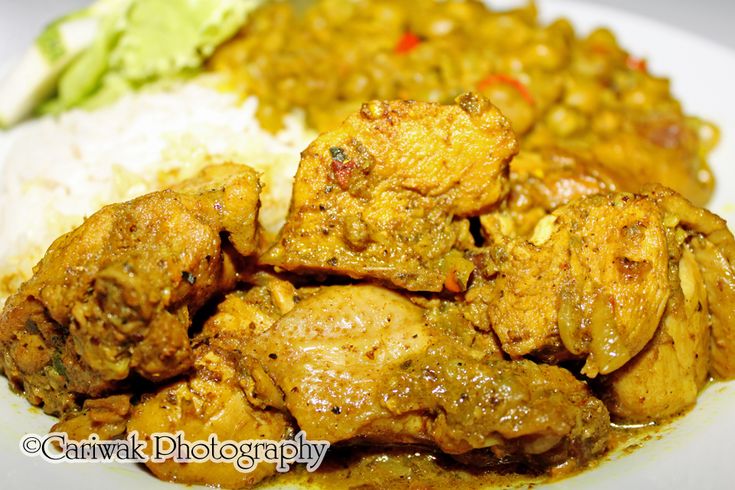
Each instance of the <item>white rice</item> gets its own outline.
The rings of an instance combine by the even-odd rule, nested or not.
[[[31,275],[32,268],[55,238],[75,227],[104,204],[126,200],[190,176],[207,163],[227,160],[248,164],[262,173],[261,180],[263,184],[261,222],[267,231],[276,232],[285,218],[300,152],[316,135],[303,124],[303,118],[297,114],[287,117],[285,129],[275,136],[262,130],[255,119],[257,100],[250,98],[240,103],[235,95],[215,90],[216,79],[207,76],[162,91],[128,94],[113,105],[93,112],[71,111],[57,118],[47,117],[31,121],[0,134],[0,284],[0,301]]]

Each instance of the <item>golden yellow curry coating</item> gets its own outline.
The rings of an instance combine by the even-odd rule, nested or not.
[[[468,291],[468,299],[487,302],[489,320],[505,351],[514,356],[532,355],[549,360],[559,360],[581,356],[587,360],[581,372],[590,377],[615,371],[640,352],[652,338],[668,308],[671,315],[680,315],[687,301],[706,311],[708,301],[697,301],[694,296],[704,296],[709,277],[718,277],[711,294],[728,295],[726,281],[731,272],[730,263],[723,254],[730,253],[735,242],[723,221],[710,213],[695,207],[674,192],[661,187],[654,187],[640,194],[612,193],[595,195],[572,201],[540,220],[529,240],[502,237],[489,248],[494,260],[490,272],[498,271],[487,284],[477,282],[478,291]],[[718,308],[706,317],[707,325],[728,325],[716,336],[728,338],[733,324],[728,313]],[[683,320],[698,344],[707,345],[707,341],[699,339],[699,314]],[[723,257],[716,265],[697,258],[705,247],[711,257]],[[722,340],[721,345],[729,345],[729,340]],[[715,353],[719,343],[713,343]]]
[[[701,389],[708,378],[710,363],[710,323],[707,296],[698,263],[689,248],[683,248],[678,264],[675,260],[670,265],[671,293],[660,325],[650,342],[639,354],[619,369],[603,379],[598,390],[613,416],[628,422],[646,422],[676,415],[693,405]]]
[[[617,190],[623,186],[619,180],[603,167],[591,161],[587,161],[574,154],[557,149],[550,149],[539,153],[523,150],[510,162],[510,191],[508,197],[491,213],[483,215],[480,220],[484,237],[491,242],[507,237],[519,237],[530,238],[538,221],[562,205],[585,196]]]
[[[681,413],[695,403],[697,395],[709,375],[717,379],[731,379],[735,374],[735,361],[733,347],[735,336],[735,293],[733,267],[735,256],[735,241],[724,220],[705,210],[697,208],[680,196],[667,189],[653,188],[647,193],[666,214],[665,222],[668,242],[670,294],[664,316],[654,337],[642,352],[619,370],[602,379],[601,395],[615,417],[629,421],[645,421],[658,420]]]
[[[367,103],[341,126],[320,136],[302,155],[288,220],[276,243],[260,257],[244,260],[258,249],[258,177],[249,167],[227,164],[211,167],[177,187],[102,209],[76,230],[58,239],[26,284],[10,299],[0,318],[0,349],[5,376],[33,402],[64,418],[55,427],[81,439],[94,432],[105,438],[183,430],[186,440],[284,439],[303,428],[311,440],[324,439],[348,453],[355,445],[406,452],[418,447],[463,466],[466,480],[500,468],[556,476],[572,473],[606,452],[612,443],[610,417],[624,421],[659,421],[690,408],[708,377],[735,378],[735,240],[723,220],[661,185],[628,194],[616,172],[578,151],[556,148],[523,151],[508,168],[519,146],[508,122],[485,98],[468,92],[453,105],[405,101]],[[241,473],[229,463],[182,463],[167,461],[147,464],[154,475],[172,481],[240,488],[253,486],[275,474],[273,465],[260,464],[254,473]],[[391,458],[375,472],[391,473]]]
[[[108,440],[115,439],[126,434],[128,421],[133,408],[130,399],[133,394],[125,393],[102,398],[90,398],[84,401],[82,410],[75,412],[68,412],[62,416],[61,420],[52,427],[50,432],[61,432],[66,433],[69,440],[81,441],[90,438],[91,434],[96,434],[100,440]]]
[[[303,153],[295,181],[292,201],[287,221],[274,246],[260,258],[260,262],[288,270],[336,273],[354,278],[373,277],[412,291],[440,291],[445,287],[456,292],[465,287],[471,267],[460,252],[472,244],[468,222],[460,219],[487,211],[506,195],[508,163],[517,150],[517,143],[507,121],[486,99],[468,93],[458,98],[457,105],[447,106],[413,101],[369,102],[336,129],[318,137]]]
[[[617,193],[598,194],[570,201],[539,221],[529,239],[495,233],[491,244],[477,258],[489,255],[493,260],[479,264],[486,271],[471,286],[464,299],[478,308],[484,303],[488,317],[488,326],[497,334],[504,351],[515,357],[527,355],[553,363],[576,358],[586,360],[580,372],[591,379],[601,375],[597,390],[617,419],[628,421],[662,420],[690,408],[709,375],[721,378],[733,377],[732,356],[733,310],[732,263],[735,240],[722,219],[696,206],[670,190],[656,185],[639,194]]]
[[[499,271],[487,298],[490,323],[499,337],[505,351],[514,356],[533,354],[545,358],[585,357],[587,361],[582,372],[592,377],[614,371],[640,351],[651,338],[659,323],[669,294],[667,245],[662,213],[653,202],[644,197],[624,194],[607,194],[584,198],[563,206],[540,222],[530,240],[512,239],[496,245],[493,252]]]
[[[194,349],[194,370],[186,379],[170,385],[147,397],[135,407],[128,425],[128,431],[138,431],[141,439],[150,441],[150,435],[159,432],[174,434],[181,430],[186,441],[207,441],[213,433],[221,441],[268,440],[282,440],[291,436],[292,430],[288,415],[254,406],[249,400],[243,387],[247,374],[239,362],[238,351],[220,348],[215,342],[202,343]],[[226,488],[239,488],[248,487],[275,473],[274,464],[261,463],[251,472],[240,472],[231,462],[215,462],[183,463],[168,460],[160,463],[150,462],[146,465],[157,478],[188,484],[202,484],[222,486]],[[247,317],[241,317],[239,321],[245,321]]]
[[[300,427],[313,438],[338,442],[369,443],[376,445],[414,444],[434,446],[451,455],[462,455],[465,462],[511,459],[547,468],[563,462],[581,465],[606,449],[609,421],[607,411],[585,386],[562,368],[534,364],[530,361],[510,362],[463,342],[432,322],[432,314],[398,293],[372,285],[328,286],[299,303],[254,342],[253,354],[283,393],[284,405]]]
[[[155,382],[183,373],[191,366],[192,356],[188,332],[192,316],[216,293],[234,288],[239,272],[234,263],[255,251],[259,185],[257,174],[247,166],[227,164],[204,169],[198,176],[171,189],[149,194],[129,202],[107,206],[87,219],[81,226],[56,240],[35,270],[34,274],[7,303],[0,318],[0,344],[3,350],[2,367],[6,376],[35,404],[41,404],[48,413],[58,414],[75,407],[77,395],[97,396],[118,388],[132,371]]]

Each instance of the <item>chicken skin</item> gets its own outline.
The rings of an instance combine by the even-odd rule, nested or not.
[[[411,291],[462,290],[471,271],[471,265],[464,261],[460,251],[473,244],[466,217],[484,213],[506,195],[508,188],[508,162],[517,151],[517,142],[506,119],[488,101],[473,94],[464,94],[451,106],[411,101],[369,102],[336,129],[320,136],[303,152],[294,187],[292,202],[287,221],[276,243],[261,259],[262,263],[293,271],[327,272],[357,278],[374,278]]]
[[[269,440],[284,440],[294,432],[288,412],[266,408],[266,402],[276,400],[281,396],[280,392],[265,399],[257,397],[254,392],[255,380],[259,379],[257,370],[253,369],[244,355],[252,351],[252,339],[270,328],[293,304],[282,304],[284,290],[293,290],[292,286],[271,276],[260,276],[256,282],[262,283],[245,292],[237,291],[229,294],[218,306],[216,312],[205,323],[200,334],[194,338],[194,368],[186,378],[166,386],[147,396],[133,409],[127,429],[138,432],[143,441],[156,432],[175,433],[180,430],[187,441],[207,440],[214,433],[220,441]],[[161,462],[148,462],[147,466],[158,478],[190,484],[201,484],[229,488],[249,487],[276,472],[274,464],[261,462],[250,472],[241,472],[230,462],[204,462],[189,464],[169,460]]]
[[[721,379],[732,379],[735,375],[733,356],[735,352],[735,284],[732,264],[735,259],[735,240],[722,219],[693,205],[674,192],[661,188],[653,188],[647,194],[667,213],[671,294],[661,323],[654,337],[641,353],[621,369],[603,378],[598,390],[615,418],[628,422],[644,422],[663,419],[678,414],[694,405],[698,394],[709,375]]]
[[[664,214],[653,201],[643,196],[619,193],[587,197],[560,208],[539,223],[530,240],[508,240],[493,249],[498,272],[484,300],[488,303],[489,320],[505,351],[515,357],[531,354],[549,360],[561,360],[574,357],[587,359],[582,372],[590,377],[615,371],[638,353],[650,341],[661,319],[669,294],[667,242],[663,222]]]
[[[671,190],[654,185],[639,194],[611,193],[594,195],[572,201],[540,220],[528,240],[499,235],[487,252],[492,258],[483,278],[474,282],[464,299],[471,303],[486,303],[489,326],[497,335],[504,351],[514,357],[530,355],[553,363],[571,359],[585,360],[580,372],[590,378],[600,377],[598,390],[616,419],[628,421],[659,420],[680,413],[692,405],[709,374],[722,378],[732,378],[733,330],[733,273],[731,258],[735,256],[735,242],[723,219],[696,207]]]
[[[643,423],[676,415],[694,404],[699,392],[707,380],[710,358],[709,352],[710,330],[707,297],[699,267],[691,251],[684,249],[679,263],[672,264],[670,275],[673,286],[661,324],[649,344],[635,357],[621,368],[607,376],[603,376],[598,390],[613,416],[620,421]]]
[[[34,404],[42,405],[46,413],[59,414],[75,408],[77,395],[99,396],[113,391],[123,385],[131,372],[153,381],[163,380],[188,370],[193,360],[188,333],[192,316],[213,295],[232,288],[237,280],[236,263],[255,251],[259,185],[257,174],[248,167],[230,164],[205,168],[198,176],[171,189],[149,194],[125,203],[109,205],[91,216],[78,228],[56,240],[36,268],[33,276],[8,301],[0,318],[0,345],[3,371],[10,381]]]
[[[513,362],[490,356],[454,337],[434,324],[431,314],[398,293],[372,285],[329,286],[299,303],[254,343],[254,355],[283,394],[285,407],[310,438],[350,444],[367,442],[380,445],[417,444],[432,446],[452,455],[462,455],[470,461],[478,457],[475,451],[483,452],[484,460],[513,460],[552,466],[563,461],[582,463],[605,450],[608,430],[608,414],[601,402],[593,397],[586,386],[561,367],[536,365],[531,361]]]

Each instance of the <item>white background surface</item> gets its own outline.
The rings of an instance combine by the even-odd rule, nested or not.
[[[587,4],[603,4],[642,15],[672,25],[676,26],[735,49],[735,0],[587,0]],[[31,41],[45,24],[62,14],[89,4],[91,0],[0,0],[0,65],[10,56],[15,54]],[[541,3],[555,0],[537,0]]]

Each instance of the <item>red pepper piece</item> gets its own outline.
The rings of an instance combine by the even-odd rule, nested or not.
[[[629,55],[626,60],[626,66],[631,69],[637,71],[644,73],[647,73],[647,62],[645,59],[634,57],[636,56]]]
[[[399,54],[404,54],[408,53],[417,47],[421,43],[421,39],[416,35],[409,31],[406,31],[403,35],[397,44],[395,48],[395,52]]]
[[[484,90],[493,85],[500,84],[508,85],[512,87],[531,105],[535,104],[535,101],[532,95],[526,86],[518,80],[508,75],[502,74],[492,74],[481,80],[477,85],[478,90]]]
[[[445,279],[444,285],[447,290],[454,293],[460,293],[463,289],[459,282],[457,278],[457,274],[455,270],[450,270]]]
[[[331,164],[331,168],[334,175],[334,179],[343,190],[349,186],[349,181],[351,173],[356,167],[355,163],[352,161],[341,161],[337,159],[333,159]]]

